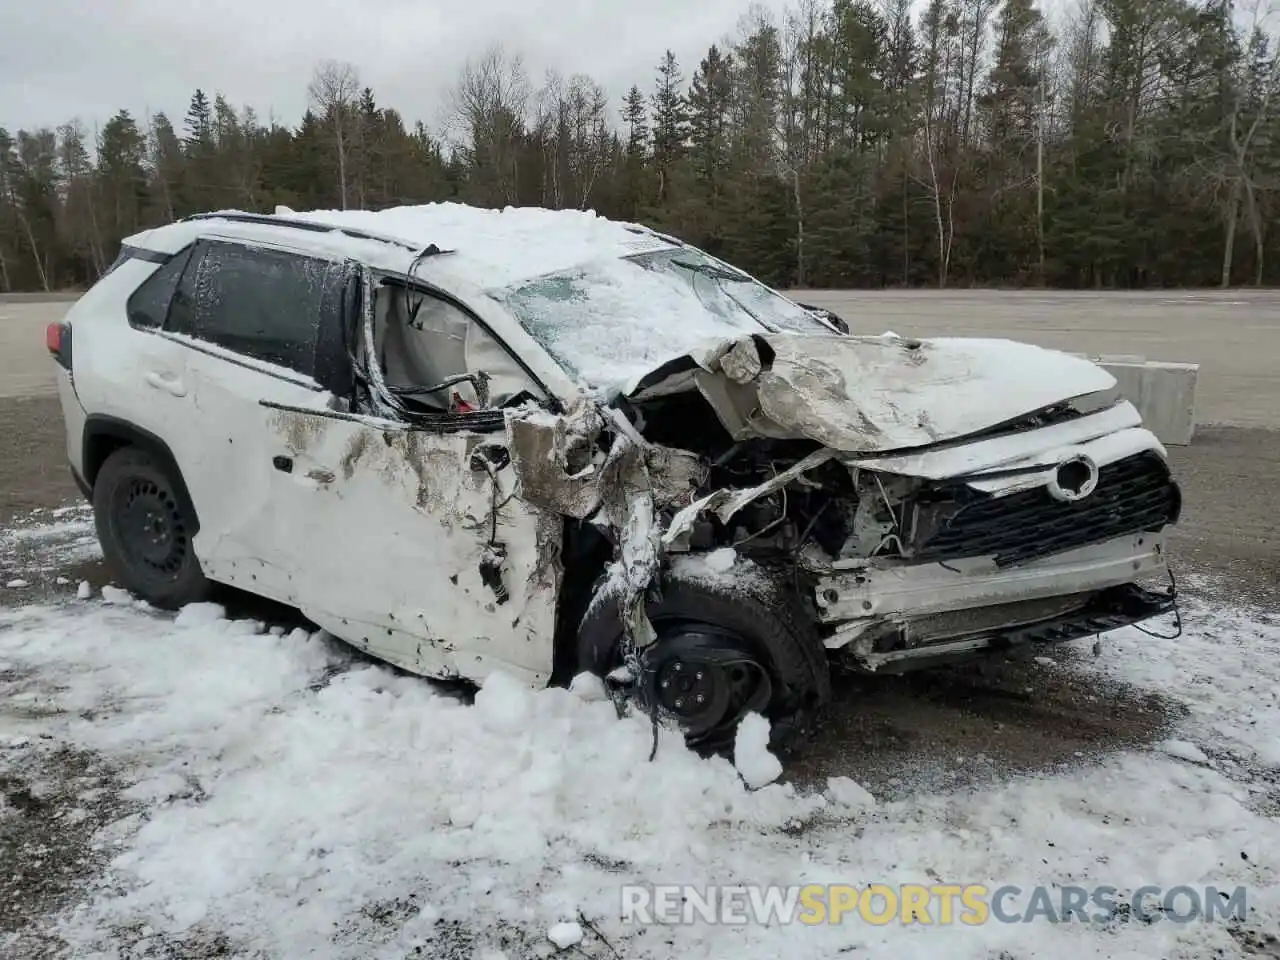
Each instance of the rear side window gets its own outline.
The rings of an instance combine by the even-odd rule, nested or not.
[[[317,373],[316,353],[322,329],[338,329],[341,319],[342,265],[281,251],[214,241],[199,241],[178,286],[164,328],[311,376]]]
[[[157,328],[163,325],[183,271],[189,259],[192,249],[188,247],[167,260],[136,289],[127,302],[127,313],[130,324],[140,328]],[[121,260],[128,258],[128,254],[122,254]]]

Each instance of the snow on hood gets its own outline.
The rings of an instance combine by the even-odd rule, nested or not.
[[[911,449],[971,435],[1063,401],[1115,388],[1115,378],[1092,362],[1063,353],[1004,339],[952,338],[909,340],[892,337],[843,337],[771,334],[738,337],[700,355],[691,353],[631,381],[627,394],[636,398],[689,388],[690,375],[735,439],[755,435],[810,438],[838,452],[863,453]]]

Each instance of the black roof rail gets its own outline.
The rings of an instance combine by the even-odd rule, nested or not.
[[[410,242],[392,237],[380,235],[353,228],[314,221],[284,217],[259,213],[233,212],[212,212],[189,215],[182,221],[211,220],[219,219],[237,222],[288,227],[318,233],[338,232],[353,238],[381,242],[395,245],[414,253],[429,252],[434,245],[430,245],[426,250]]]

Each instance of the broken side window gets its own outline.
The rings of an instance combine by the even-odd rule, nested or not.
[[[419,392],[466,375],[486,375],[489,406],[500,406],[523,392],[541,400],[546,394],[505,347],[473,316],[450,301],[396,285],[381,286],[375,305],[376,348],[388,387],[415,406],[438,411],[478,409],[484,404],[474,382],[463,380],[435,392]]]

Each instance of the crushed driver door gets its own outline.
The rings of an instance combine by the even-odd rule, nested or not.
[[[560,579],[561,517],[529,506],[514,495],[516,482],[500,410],[441,416],[438,427],[422,427],[339,412],[263,403],[269,415],[265,455],[272,465],[274,511],[263,521],[275,527],[263,540],[273,544],[291,571],[291,600],[314,622],[371,654],[413,672],[433,676],[460,676],[481,682],[496,667],[536,684],[545,684],[551,673],[556,601]]]

